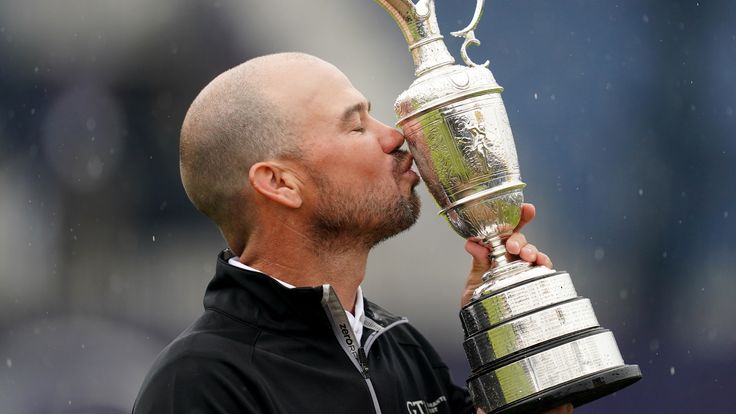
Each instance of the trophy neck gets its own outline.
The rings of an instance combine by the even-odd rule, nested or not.
[[[496,235],[492,237],[484,240],[483,239],[483,243],[490,248],[490,252],[488,256],[491,261],[495,263],[498,267],[502,267],[508,264],[506,257],[505,241],[501,237],[500,235]]]
[[[435,12],[434,0],[419,0],[416,5],[410,0],[374,0],[384,8],[397,24],[402,32],[407,43],[415,65],[415,75],[420,76],[434,69],[444,66],[453,64],[455,60],[449,53],[441,35]]]

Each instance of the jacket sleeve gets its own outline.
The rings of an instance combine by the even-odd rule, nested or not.
[[[238,413],[258,413],[263,412],[259,407],[254,396],[247,385],[247,381],[224,361],[215,361],[201,357],[187,356],[154,367],[145,380],[134,405],[133,414],[215,414]]]

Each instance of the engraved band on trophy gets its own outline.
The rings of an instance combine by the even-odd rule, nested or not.
[[[483,276],[483,283],[460,313],[465,335],[464,347],[472,371],[467,384],[476,407],[487,413],[539,412],[569,402],[577,406],[614,392],[637,381],[642,376],[638,366],[625,364],[612,333],[599,325],[589,300],[577,295],[568,273],[518,261],[506,262],[504,241],[520,221],[523,187],[512,132],[501,96],[502,90],[488,68],[488,61],[478,66],[468,57],[467,46],[480,44],[473,33],[483,12],[483,0],[477,0],[474,16],[466,28],[451,35],[464,38],[460,55],[467,66],[455,65],[440,33],[432,0],[376,0],[398,24],[406,40],[415,65],[416,80],[396,100],[395,111],[422,178],[451,226],[463,238],[477,237],[492,250],[489,256],[497,265]]]

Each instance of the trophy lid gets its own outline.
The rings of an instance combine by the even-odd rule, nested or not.
[[[394,104],[394,109],[398,118],[397,126],[400,126],[408,119],[437,107],[459,100],[478,95],[489,93],[499,93],[504,90],[496,81],[490,70],[483,66],[475,66],[471,67],[456,65],[450,65],[437,68],[419,77],[410,85],[409,89],[401,93]]]
[[[463,37],[464,41],[461,50],[462,59],[468,67],[453,65],[454,61],[442,39],[435,12],[434,0],[418,0],[416,4],[411,0],[374,0],[385,9],[398,25],[407,43],[415,64],[415,73],[417,77],[408,90],[403,92],[396,100],[394,108],[398,118],[397,125],[401,126],[409,118],[442,105],[448,104],[454,101],[488,93],[502,92],[503,88],[499,86],[491,72],[487,69],[489,62],[478,65],[471,60],[467,53],[467,46],[481,44],[475,37],[474,31],[482,15],[484,0],[476,0],[476,8],[470,23],[464,29],[450,33],[456,37]]]

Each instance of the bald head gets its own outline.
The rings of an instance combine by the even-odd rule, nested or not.
[[[185,191],[194,205],[218,225],[232,249],[239,250],[246,242],[254,221],[248,206],[251,191],[248,184],[248,173],[252,165],[260,161],[279,158],[297,158],[301,156],[299,141],[299,110],[289,99],[290,89],[299,87],[298,74],[304,69],[330,65],[313,56],[297,53],[285,53],[265,56],[250,60],[221,74],[203,89],[189,108],[182,127],[180,147],[180,170]]]

